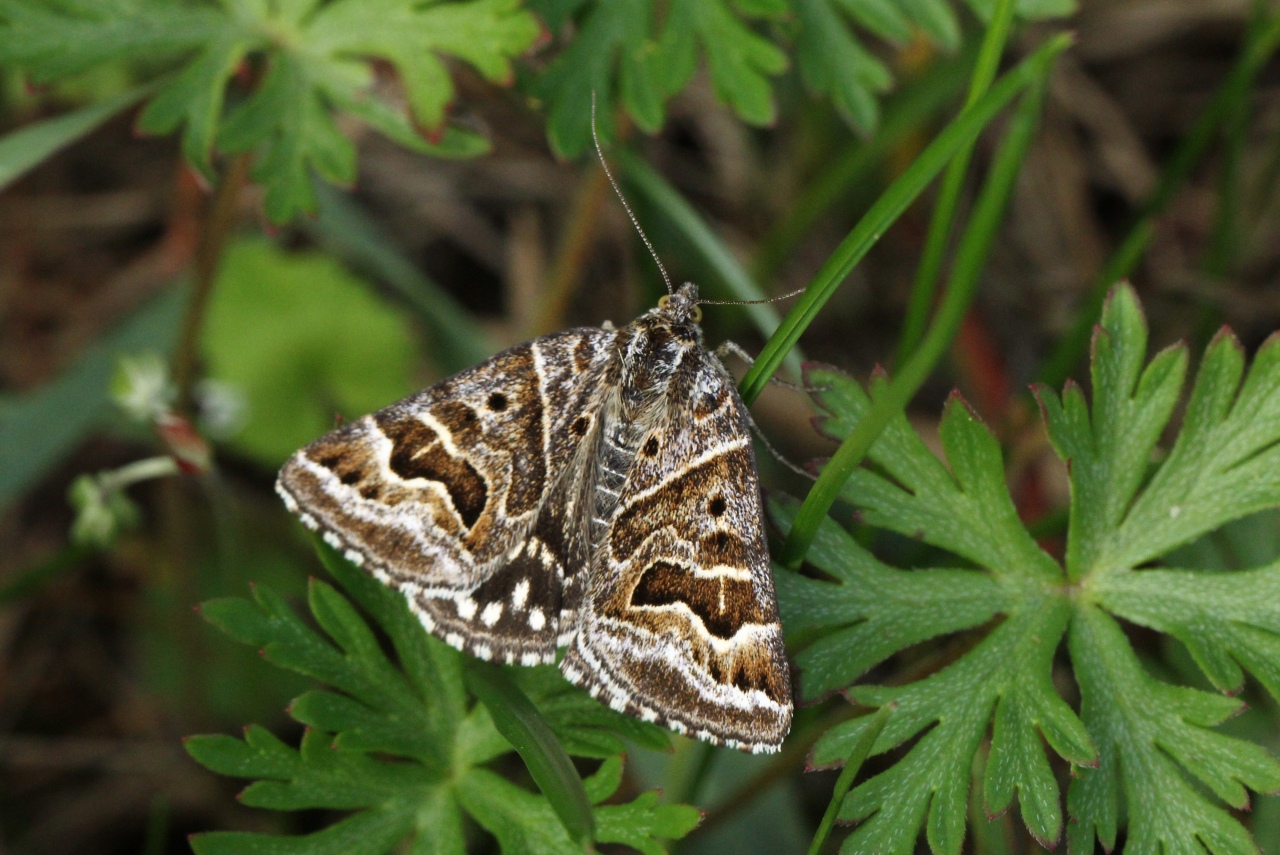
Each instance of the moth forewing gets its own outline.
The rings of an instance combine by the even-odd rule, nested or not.
[[[704,347],[695,319],[697,290],[687,283],[661,305],[620,330],[587,328],[549,336],[516,347],[384,410],[339,428],[297,452],[281,471],[277,487],[290,509],[358,564],[405,595],[427,629],[451,645],[485,659],[525,664],[554,661],[557,645],[569,647],[560,667],[568,678],[616,708],[708,741],[753,751],[776,751],[791,724],[791,690],[762,524],[761,500],[746,412],[726,371]]]

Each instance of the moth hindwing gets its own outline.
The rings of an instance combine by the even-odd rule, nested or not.
[[[347,423],[292,455],[276,485],[287,506],[355,563],[402,592],[427,629],[448,643],[481,658],[528,665],[555,662],[557,647],[567,648],[559,667],[567,678],[614,708],[713,743],[756,752],[777,750],[790,725],[793,702],[763,528],[761,499],[746,410],[722,364],[703,348],[694,285],[688,284],[623,329],[582,328],[540,338],[517,347],[369,416]]]

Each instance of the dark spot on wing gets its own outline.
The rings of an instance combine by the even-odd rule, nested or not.
[[[714,517],[720,517],[726,512],[726,504],[723,498],[717,495],[712,498],[708,504],[708,512]]]
[[[632,592],[630,605],[640,607],[651,607],[683,603],[700,619],[709,633],[721,638],[732,638],[745,623],[765,623],[765,617],[754,595],[749,581],[721,577],[711,578],[697,578],[686,568],[660,561],[652,564],[644,571]]]
[[[657,438],[651,436],[644,445],[643,452],[646,457],[653,457],[657,455],[659,448],[659,444]]]
[[[574,434],[579,437],[583,437],[586,433],[590,424],[590,418],[585,416],[580,416],[571,424],[571,429]]]
[[[495,412],[500,412],[506,409],[508,405],[508,399],[502,392],[493,392],[489,397],[487,403],[489,409]]]

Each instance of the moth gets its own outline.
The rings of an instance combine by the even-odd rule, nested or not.
[[[747,412],[728,371],[703,345],[697,288],[686,283],[628,326],[575,329],[524,343],[378,412],[347,423],[295,453],[281,470],[276,487],[288,508],[352,561],[404,595],[426,629],[450,645],[483,659],[529,665],[556,662],[558,648],[566,648],[558,667],[567,679],[615,709],[703,740],[751,752],[775,752],[790,728],[793,699],[763,528],[761,498]]]

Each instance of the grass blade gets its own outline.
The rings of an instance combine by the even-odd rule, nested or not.
[[[845,483],[891,418],[903,409],[949,346],[973,297],[980,274],[1038,122],[1050,66],[1044,65],[1018,110],[980,194],[971,221],[962,235],[945,295],[932,324],[919,347],[898,374],[874,397],[871,407],[823,469],[796,516],[781,553],[780,561],[791,568],[798,567],[814,538],[819,525]]]
[[[872,714],[870,722],[859,737],[845,763],[844,767],[835,784],[830,801],[808,849],[808,855],[818,855],[822,848],[834,825],[845,796],[851,788],[862,765],[866,759],[893,711],[894,705],[887,705]]]
[[[958,151],[948,167],[935,205],[920,262],[914,282],[894,365],[901,365],[917,348],[923,335],[956,216],[957,209],[974,146],[972,140]],[[999,0],[991,21],[986,30],[971,80],[964,109],[968,110],[990,87],[1007,43],[1014,16],[1014,0]]]
[[[1021,91],[1045,75],[1055,56],[1071,44],[1071,35],[1063,34],[1053,38],[1000,79],[985,96],[949,124],[882,195],[831,256],[763,349],[741,384],[742,397],[748,403],[754,401],[801,335],[845,278],[885,231],[960,149],[975,137],[1000,110]]]
[[[82,107],[66,114],[25,126],[0,138],[0,191],[11,183],[58,151],[83,137],[118,113],[138,102],[154,89],[154,84],[138,87],[109,99]]]

